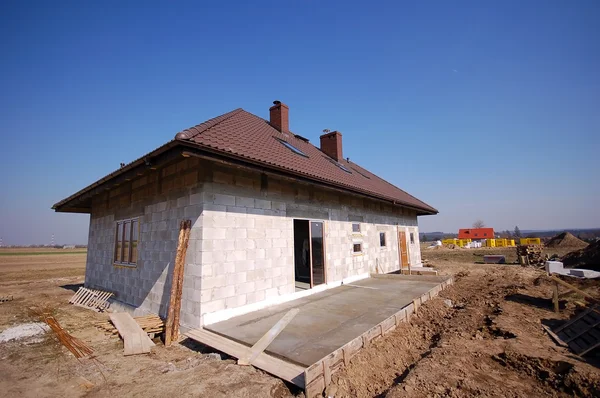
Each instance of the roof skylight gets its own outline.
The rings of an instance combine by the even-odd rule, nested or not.
[[[280,139],[279,138],[275,138],[286,147],[296,154],[303,156],[308,158],[308,155],[307,155],[299,149],[294,146],[288,142]]]
[[[350,170],[340,163],[336,161],[325,155],[324,156],[325,158],[338,167],[344,171],[350,174],[352,174],[352,172]]]

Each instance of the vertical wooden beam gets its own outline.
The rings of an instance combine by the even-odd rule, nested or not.
[[[557,282],[555,282],[554,285],[553,292],[553,296],[554,312],[558,313],[559,311],[559,287]]]
[[[169,305],[167,318],[165,326],[165,346],[170,346],[171,342],[178,338],[179,330],[179,320],[180,314],[185,260],[191,227],[191,220],[183,220],[180,224],[178,243],[173,272],[171,289]]]

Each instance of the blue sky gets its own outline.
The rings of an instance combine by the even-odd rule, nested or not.
[[[600,227],[598,161],[600,142],[600,3],[596,1],[481,1],[363,2],[296,1],[159,3],[153,2],[48,2],[4,1],[0,6],[0,178],[0,234],[5,244],[49,243],[53,233],[60,243],[86,243],[89,216],[53,213],[51,205],[172,138],[175,132],[239,107],[266,118],[272,101],[278,98],[290,106],[290,128],[316,142],[324,128],[343,132],[344,155],[439,209],[440,215],[420,218],[421,231],[454,231],[480,218],[497,229],[528,229]]]

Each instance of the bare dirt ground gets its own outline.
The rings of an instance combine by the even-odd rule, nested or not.
[[[340,397],[475,397],[600,396],[600,364],[584,361],[554,343],[542,330],[541,322],[560,322],[575,312],[580,298],[570,296],[561,302],[562,310],[558,315],[552,311],[551,286],[538,270],[511,265],[490,265],[476,264],[485,253],[506,254],[509,261],[517,260],[513,249],[461,249],[423,249],[423,256],[443,274],[455,274],[455,285],[421,307],[417,315],[384,338],[375,341],[351,360],[349,367],[335,374],[330,392]],[[151,354],[123,357],[123,345],[119,337],[110,337],[94,326],[95,322],[107,319],[107,315],[69,305],[68,299],[83,281],[85,254],[64,255],[0,256],[0,296],[13,295],[15,300],[0,304],[0,332],[13,325],[37,320],[28,314],[31,307],[50,306],[56,309],[56,318],[65,329],[91,346],[95,350],[93,359],[77,360],[48,333],[38,343],[25,340],[0,343],[0,390],[4,396],[40,397],[49,396],[80,397],[136,396],[143,397],[176,396],[239,397],[290,397],[303,394],[279,380],[252,367],[242,367],[226,357],[218,359],[205,348],[186,340],[167,349],[159,342]],[[600,298],[600,286],[596,281],[578,285]],[[444,299],[452,300],[452,308],[445,305]]]

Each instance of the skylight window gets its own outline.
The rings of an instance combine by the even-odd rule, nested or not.
[[[299,149],[287,142],[278,138],[275,138],[286,147],[296,154],[303,156],[308,158],[308,155],[307,155]]]
[[[324,156],[325,158],[338,167],[344,171],[350,174],[352,174],[352,172],[347,168],[340,163],[332,159],[327,156]]]

